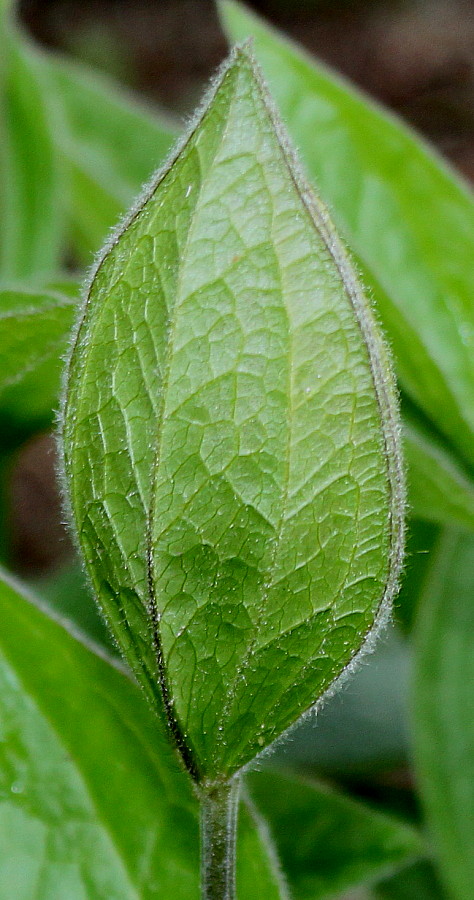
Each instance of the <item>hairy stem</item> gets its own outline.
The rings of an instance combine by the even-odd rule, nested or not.
[[[239,793],[239,780],[235,777],[228,781],[201,786],[200,791],[201,817],[201,872],[202,900],[235,900],[236,829]]]

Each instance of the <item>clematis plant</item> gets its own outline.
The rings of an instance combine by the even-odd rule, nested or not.
[[[369,305],[325,207],[308,185],[247,43],[235,49],[217,77],[189,131],[102,250],[86,289],[67,367],[62,414],[62,444],[66,489],[77,538],[95,593],[114,636],[194,784],[201,805],[202,895],[207,900],[233,900],[235,893],[235,831],[241,771],[335,687],[386,619],[397,584],[402,555],[404,491],[396,394],[388,355]]]

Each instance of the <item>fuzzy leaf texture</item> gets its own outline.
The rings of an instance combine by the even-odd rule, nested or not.
[[[322,696],[350,664],[385,613],[396,584],[402,541],[403,482],[398,446],[398,420],[390,367],[369,309],[327,215],[304,182],[247,47],[232,54],[185,141],[104,250],[89,287],[70,358],[63,412],[63,453],[72,514],[93,587],[118,642],[154,707],[165,715],[188,768],[197,780],[231,775],[255,757]]]

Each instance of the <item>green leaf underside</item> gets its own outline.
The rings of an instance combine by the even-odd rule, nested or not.
[[[53,412],[58,406],[60,389],[61,359],[66,351],[68,336],[76,314],[77,305],[74,300],[55,291],[35,291],[26,290],[0,290],[0,342],[2,357],[0,376],[0,421],[3,425],[2,444],[9,440],[11,431],[26,433],[50,424]]]
[[[474,462],[474,327],[471,264],[474,239],[474,205],[472,195],[452,171],[402,124],[238,3],[220,0],[223,22],[233,42],[253,36],[255,51],[289,131],[318,190],[331,208],[373,292],[393,349],[401,385],[444,434],[471,467]]]
[[[390,373],[368,310],[324,212],[312,202],[281,143],[261,85],[246,51],[240,51],[223,73],[211,101],[173,163],[104,254],[91,285],[71,359],[64,416],[64,455],[77,531],[94,587],[119,643],[156,708],[164,707],[196,778],[232,774],[278,736],[325,691],[352,659],[375,622],[383,595],[392,592],[400,548],[400,484]]]
[[[472,646],[474,627],[474,541],[472,536],[446,531],[440,540],[425,582],[415,634],[416,640],[413,709],[413,726],[415,754],[422,799],[425,807],[440,871],[451,897],[460,900],[471,896],[474,879],[474,860],[472,850],[472,835],[474,827],[474,769],[472,748],[474,743],[474,717],[472,699],[472,687],[474,676],[474,657]]]
[[[158,721],[152,716],[139,690],[123,673],[88,648],[21,595],[14,586],[0,580],[1,633],[0,640],[0,829],[3,838],[0,865],[0,900],[136,900],[199,900],[198,803]],[[257,895],[264,900],[284,900],[274,863],[245,806],[239,822],[238,861],[238,900],[250,900]]]
[[[407,825],[308,779],[301,779],[276,771],[266,771],[251,774],[247,779],[252,797],[266,820],[288,883],[293,900],[318,900],[331,897],[339,897],[344,892],[393,873],[426,852],[425,845],[416,830]]]

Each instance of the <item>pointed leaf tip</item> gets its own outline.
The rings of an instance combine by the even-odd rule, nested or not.
[[[395,588],[402,549],[403,486],[398,437],[398,413],[390,365],[369,307],[325,211],[308,190],[247,50],[239,49],[223,69],[189,135],[102,256],[87,293],[69,365],[63,427],[64,458],[75,525],[94,588],[117,639],[155,708],[164,712],[186,765],[197,779],[229,776],[265,748],[325,693],[348,666],[385,615]]]

